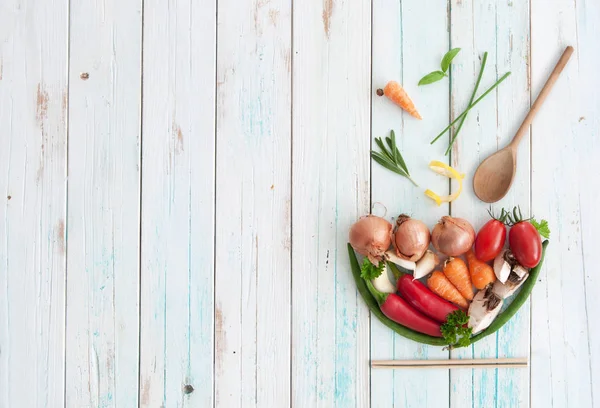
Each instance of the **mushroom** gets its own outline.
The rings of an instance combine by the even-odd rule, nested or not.
[[[509,276],[505,283],[498,281],[494,283],[492,290],[494,294],[503,299],[505,299],[512,295],[527,279],[529,275],[528,271],[519,264],[509,275]]]
[[[469,317],[468,327],[473,328],[473,334],[479,333],[488,327],[498,315],[503,305],[503,300],[492,291],[492,287],[490,284],[487,288],[478,292],[473,299],[468,311]]]
[[[509,275],[513,272],[517,274],[519,278],[523,278],[528,272],[528,270],[518,263],[513,254],[509,249],[505,249],[495,258],[494,263],[494,272],[497,278],[500,282],[505,283],[509,277]]]

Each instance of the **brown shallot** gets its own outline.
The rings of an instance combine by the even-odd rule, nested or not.
[[[368,215],[360,218],[350,229],[349,236],[349,241],[352,247],[360,254],[367,257],[374,265],[378,265],[380,261],[383,261],[385,253],[391,245],[392,229],[392,225],[386,220],[380,217]]]
[[[473,245],[475,238],[475,231],[469,222],[461,218],[455,218],[448,216],[443,216],[433,230],[431,236],[432,243],[436,250],[448,256],[457,257],[467,252]]]
[[[415,262],[421,258],[429,246],[430,240],[430,233],[428,227],[421,221],[412,218],[403,214],[398,217],[396,222],[397,226],[394,233],[393,244],[397,254],[401,258]]]

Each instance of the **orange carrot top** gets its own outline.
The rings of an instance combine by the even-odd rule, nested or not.
[[[377,93],[380,97],[384,95],[392,101],[405,110],[411,115],[419,120],[422,119],[410,97],[408,95],[404,89],[398,82],[394,81],[389,81],[383,90],[379,89],[378,88]]]

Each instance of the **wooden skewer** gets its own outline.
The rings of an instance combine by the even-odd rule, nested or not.
[[[510,364],[473,364],[451,365],[444,364],[442,365],[372,365],[372,368],[377,369],[453,369],[468,368],[472,369],[485,368],[527,368],[528,364],[518,363],[512,363]]]
[[[401,368],[509,368],[528,367],[528,362],[527,358],[504,358],[502,359],[469,359],[447,360],[375,360],[371,362],[372,368],[386,368],[390,369]]]

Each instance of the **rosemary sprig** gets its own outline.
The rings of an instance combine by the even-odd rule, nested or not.
[[[382,138],[375,138],[375,142],[382,152],[371,150],[371,156],[373,160],[385,168],[402,176],[408,179],[416,186],[418,186],[415,181],[411,178],[405,162],[396,144],[395,132],[391,129],[390,136],[385,138],[388,148],[384,143]]]

